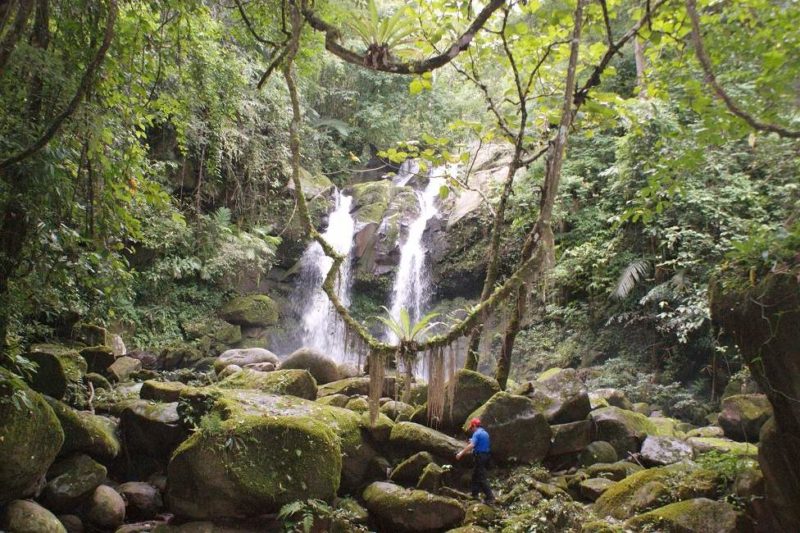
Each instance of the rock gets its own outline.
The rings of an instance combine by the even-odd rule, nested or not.
[[[758,449],[755,445],[748,443],[741,443],[723,438],[701,437],[692,437],[687,439],[687,443],[691,445],[696,454],[704,453],[712,451],[716,451],[741,456],[756,456],[758,453]]]
[[[184,344],[174,344],[163,347],[159,359],[159,366],[167,370],[172,370],[182,368],[188,368],[193,366],[204,358],[204,354],[197,348],[193,346]]]
[[[111,342],[110,335],[106,328],[93,324],[82,322],[78,322],[72,327],[71,338],[85,345],[90,346],[103,345],[110,346]]]
[[[537,408],[545,415],[549,423],[558,424],[573,422],[585,419],[591,409],[588,392],[574,369],[552,369],[538,376],[536,381],[529,382],[516,389],[515,394],[526,396],[532,399]]]
[[[452,429],[458,428],[463,424],[468,416],[486,402],[495,394],[500,391],[500,387],[496,380],[473,371],[460,368],[451,378],[446,387],[446,394],[450,405],[445,407],[444,416],[444,426]]]
[[[0,395],[9,400],[0,402],[0,474],[0,504],[14,499],[28,496],[34,493],[39,483],[57,455],[64,441],[64,434],[56,414],[41,395],[31,389],[20,380],[0,367]]]
[[[142,362],[142,369],[155,370],[160,368],[160,360],[159,355],[155,354],[155,353],[143,350],[134,350],[127,353],[127,356],[137,359]]]
[[[109,461],[117,457],[121,450],[121,445],[117,434],[118,424],[111,419],[84,411],[78,411],[59,401],[51,398],[46,398],[58,418],[64,432],[64,442],[60,451],[62,456],[71,454],[75,452],[82,452],[101,460]]]
[[[555,456],[579,452],[583,450],[591,443],[592,423],[587,420],[563,424],[551,425],[552,437],[548,456]]]
[[[439,491],[443,485],[443,478],[445,474],[445,470],[435,463],[430,463],[423,469],[416,486],[417,489],[435,493]]]
[[[347,396],[369,396],[369,377],[353,377],[339,380],[320,385],[318,389],[318,396],[322,397],[335,394],[343,394]],[[392,376],[386,376],[384,380],[382,396],[389,397],[394,397],[396,392],[396,379]]]
[[[261,348],[249,348],[245,349],[231,349],[224,352],[218,357],[214,363],[214,369],[218,374],[226,367],[230,365],[236,365],[242,367],[252,364],[265,363],[271,363],[277,366],[280,362],[279,358],[275,354],[268,350]]]
[[[673,437],[658,437],[648,436],[644,441],[640,453],[642,461],[647,465],[652,466],[662,466],[678,462],[684,460],[691,460],[694,456],[694,452],[692,446],[683,440]]]
[[[187,340],[194,341],[206,352],[217,354],[226,350],[230,347],[239,344],[242,340],[242,330],[241,326],[229,323],[218,318],[212,317],[206,317],[182,323],[182,328]]]
[[[180,397],[180,393],[187,388],[186,384],[179,382],[148,380],[142,384],[140,392],[140,398],[144,400],[150,400],[169,403],[178,401]]]
[[[61,346],[55,345],[40,344],[32,346],[31,351],[25,356],[38,367],[31,375],[30,386],[35,390],[57,399],[63,399],[69,386],[80,386],[83,376],[87,370],[87,363],[75,350]]]
[[[648,419],[653,425],[655,429],[651,435],[655,436],[676,437],[685,437],[684,433],[678,428],[682,423],[674,418],[655,416],[649,416]]]
[[[744,394],[727,397],[722,402],[718,422],[727,437],[740,442],[757,442],[761,428],[772,414],[772,408],[766,396],[762,394]]]
[[[80,517],[70,514],[64,514],[56,516],[58,519],[65,528],[68,533],[84,533],[84,527],[83,522]]]
[[[721,427],[717,426],[705,426],[707,427],[696,428],[691,430],[686,433],[687,438],[695,437],[714,438],[720,438],[724,437],[724,433]]]
[[[632,408],[633,411],[648,417],[652,414],[652,409],[648,403],[642,402],[633,403]]]
[[[407,453],[413,453],[419,451],[425,451],[449,461],[453,459],[455,454],[463,448],[464,443],[435,430],[413,422],[400,422],[395,424],[391,431],[390,442],[394,447]]]
[[[98,346],[89,347],[81,349],[80,354],[87,363],[88,372],[103,373],[114,363],[116,356],[112,348],[108,346],[100,345]]]
[[[627,397],[624,392],[618,389],[608,388],[602,388],[592,391],[596,396],[603,399],[610,406],[631,411],[633,410],[633,405]]]
[[[468,506],[466,510],[466,514],[464,522],[472,525],[481,524],[489,526],[497,517],[497,511],[492,506],[482,503],[473,503]]]
[[[142,400],[137,400],[128,403],[120,416],[120,427],[128,452],[141,454],[156,458],[167,459],[173,451],[187,436],[187,432],[181,424],[177,410],[177,403],[161,403]]]
[[[625,522],[624,527],[636,530],[651,527],[666,533],[732,533],[740,530],[737,526],[737,513],[730,504],[703,498],[699,498],[670,504],[641,515],[633,517]]]
[[[119,526],[124,522],[125,516],[125,502],[118,492],[106,485],[100,485],[95,490],[90,500],[87,505],[87,519],[93,525],[102,528],[113,529]]]
[[[4,531],[11,533],[67,533],[67,530],[61,522],[49,511],[40,505],[34,502],[25,500],[15,500],[10,502],[3,512],[0,521],[0,527]]]
[[[456,499],[434,495],[425,491],[405,489],[395,484],[383,482],[374,482],[364,490],[363,497],[366,507],[377,520],[382,528],[409,531],[432,531],[443,530],[457,526],[464,520],[465,511]]]
[[[367,431],[375,442],[380,443],[388,442],[390,438],[394,422],[385,415],[379,412],[374,423],[370,423],[370,416],[369,412],[362,412],[360,420],[361,427]]]
[[[114,363],[108,367],[107,371],[112,381],[121,382],[128,381],[131,375],[143,369],[141,360],[126,356],[119,357]]]
[[[167,497],[169,508],[179,516],[197,520],[248,517],[278,511],[286,503],[314,498],[330,501],[341,487],[358,487],[374,453],[362,440],[358,415],[348,410],[325,406],[291,396],[279,396],[244,390],[227,390],[209,407],[208,416],[213,415],[218,421],[215,425],[196,432],[175,451],[169,464]],[[197,400],[199,405],[212,403]]]
[[[628,461],[619,461],[612,463],[596,463],[586,468],[586,474],[592,478],[603,478],[615,481],[619,481],[631,475],[644,469],[642,466]]]
[[[315,380],[307,370],[278,370],[271,372],[260,372],[244,369],[227,377],[217,385],[222,389],[245,389],[256,390],[267,393],[283,395],[290,395],[310,400],[314,400],[317,396],[317,388]]]
[[[596,441],[591,443],[580,453],[579,460],[583,466],[589,466],[598,463],[615,463],[618,459],[618,454],[612,445],[605,441]]]
[[[107,472],[104,466],[96,462],[86,455],[77,455],[55,464],[48,473],[49,480],[42,494],[43,501],[48,508],[57,512],[71,512],[93,493],[95,489],[105,480]]]
[[[241,326],[248,327],[266,327],[277,324],[278,318],[278,306],[269,296],[261,294],[259,295],[249,295],[237,297],[226,304],[220,311],[220,316],[227,322]]]
[[[393,196],[394,192],[391,180],[378,180],[353,185],[351,191],[353,198],[354,216],[358,222],[365,224],[380,224],[384,217],[384,214]]]
[[[219,372],[218,377],[221,380],[240,372],[243,371],[243,368],[237,365],[232,364],[225,367]]]
[[[315,379],[318,384],[326,384],[336,381],[340,379],[338,368],[335,362],[324,354],[312,348],[300,348],[294,352],[285,360],[280,364],[280,369],[299,369],[308,370]]]
[[[500,461],[516,461],[530,463],[541,461],[548,453],[552,433],[544,416],[539,411],[532,400],[527,397],[500,392],[469,416],[468,420],[476,417],[481,419],[482,425],[490,433],[492,457]]]
[[[413,414],[415,409],[412,405],[399,401],[392,400],[383,404],[380,408],[380,412],[386,414],[391,419],[397,421],[400,416],[404,417],[407,421]]]
[[[276,368],[276,364],[269,362],[263,362],[261,363],[255,363],[247,364],[242,368],[256,371],[263,372],[273,372]]]
[[[344,408],[350,400],[350,397],[342,394],[334,394],[332,395],[318,397],[317,402],[322,404],[331,406]]]
[[[108,379],[101,375],[97,373],[90,373],[85,374],[84,378],[88,385],[89,383],[96,390],[103,389],[107,390],[111,390],[112,386]]]
[[[126,515],[129,519],[136,520],[146,520],[154,518],[160,511],[163,506],[163,500],[160,491],[155,487],[149,483],[139,482],[128,482],[120,485],[117,489],[126,502]]]
[[[628,453],[638,452],[642,442],[648,434],[653,434],[657,432],[655,425],[646,417],[641,414],[615,407],[606,407],[592,411],[589,416],[595,425],[597,439],[608,442],[613,446],[619,456],[623,457]]]
[[[389,477],[391,481],[397,484],[407,486],[412,486],[416,485],[424,469],[427,465],[435,462],[433,456],[428,452],[418,452],[400,463],[391,473]]]
[[[369,403],[367,398],[361,397],[356,397],[348,400],[347,404],[344,407],[348,409],[360,413],[364,413],[369,411]]]
[[[610,479],[602,478],[590,478],[580,482],[579,486],[580,494],[585,499],[594,502],[610,487],[616,483]]]

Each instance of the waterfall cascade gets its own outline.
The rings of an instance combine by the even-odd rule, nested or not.
[[[340,363],[346,362],[347,358],[345,327],[329,299],[321,288],[324,280],[333,264],[333,260],[325,254],[319,243],[315,241],[310,244],[302,256],[299,279],[299,294],[306,295],[303,316],[302,345],[318,349]],[[335,191],[335,209],[329,216],[329,224],[322,237],[339,253],[348,257],[341,266],[336,288],[337,295],[345,306],[349,306],[350,276],[350,255],[352,251],[355,222],[350,213],[353,198]]]

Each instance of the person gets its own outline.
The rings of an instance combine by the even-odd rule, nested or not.
[[[484,493],[486,503],[494,503],[494,497],[487,478],[487,469],[490,458],[490,439],[489,434],[481,425],[481,420],[478,418],[474,418],[470,421],[469,428],[471,435],[469,442],[464,448],[456,454],[456,460],[460,460],[463,456],[471,451],[474,456],[474,466],[471,485],[472,496],[478,499],[480,491]]]

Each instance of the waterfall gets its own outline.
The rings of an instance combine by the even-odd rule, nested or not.
[[[302,346],[315,348],[342,364],[347,361],[346,336],[345,325],[339,317],[328,297],[321,288],[324,280],[333,264],[333,259],[327,257],[319,243],[315,241],[308,246],[301,259],[298,296],[305,300],[302,324]],[[337,190],[335,194],[335,207],[329,216],[328,227],[322,236],[337,252],[348,257],[341,266],[336,287],[336,294],[345,306],[349,306],[350,274],[351,253],[355,226],[355,221],[350,214],[353,197],[342,194]]]
[[[438,214],[437,200],[440,188],[444,183],[445,167],[436,167],[431,171],[428,183],[424,190],[416,192],[419,208],[419,214],[409,227],[407,238],[401,249],[399,266],[393,287],[391,314],[395,321],[399,319],[400,311],[405,308],[409,314],[411,324],[416,323],[424,314],[430,291],[426,260],[427,251],[423,242],[423,235],[429,221]],[[414,162],[406,168],[405,163],[395,179],[406,184],[416,172],[417,166]],[[398,338],[391,332],[386,333],[393,343]]]

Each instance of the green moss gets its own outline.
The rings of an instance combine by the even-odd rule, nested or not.
[[[121,445],[116,433],[116,425],[112,420],[83,411],[76,411],[60,401],[49,398],[48,402],[58,418],[64,431],[65,439],[60,452],[62,456],[75,452],[83,452],[100,459],[109,460],[114,459],[121,452]]]
[[[649,526],[665,533],[683,533],[687,531],[697,532],[718,531],[737,531],[737,519],[735,510],[727,503],[714,501],[702,498],[670,504],[644,514],[632,518],[624,523],[626,527],[638,530]]]
[[[222,308],[220,312],[223,319],[233,324],[251,327],[263,327],[273,325],[278,322],[278,307],[274,301],[267,295],[259,294],[257,295],[249,295],[237,297],[229,302]]]
[[[601,516],[611,516],[618,519],[623,519],[661,503],[666,503],[662,498],[668,498],[668,490],[665,483],[679,469],[668,467],[644,470],[633,474],[607,489],[595,503],[595,512]]]
[[[357,184],[352,187],[352,193],[356,207],[355,216],[359,222],[366,223],[380,223],[394,194],[393,186],[391,180],[381,180]]]
[[[729,453],[740,456],[754,456],[758,455],[758,449],[756,445],[749,443],[736,442],[724,438],[706,437],[693,437],[687,440],[696,450],[700,452],[717,451]]]
[[[287,370],[278,370],[270,372],[261,372],[245,369],[230,375],[217,385],[223,389],[246,389],[257,390],[267,393],[295,396],[313,401],[317,396],[317,389],[316,382],[308,371],[295,369]]]
[[[67,394],[69,389],[79,385],[88,368],[86,362],[77,351],[60,345],[34,345],[26,357],[36,364],[37,368],[32,376],[30,384],[33,389],[58,399],[64,398]]]

